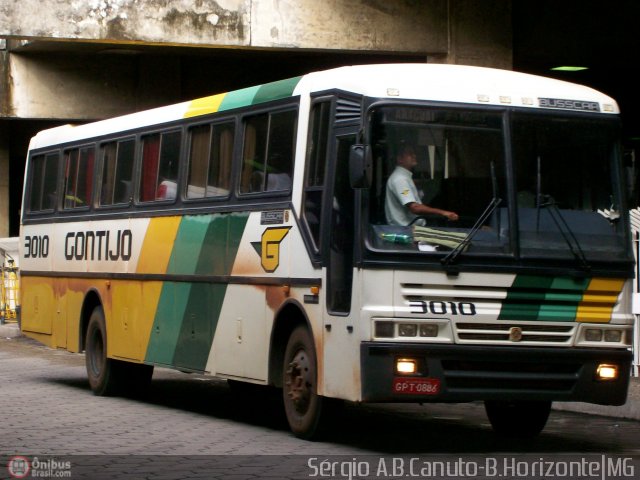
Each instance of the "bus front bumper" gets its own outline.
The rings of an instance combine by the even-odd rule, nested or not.
[[[362,402],[464,402],[480,400],[576,401],[606,405],[622,405],[626,401],[632,357],[632,353],[624,349],[546,348],[531,347],[413,344],[407,343],[363,342],[361,346]],[[597,379],[598,366],[602,364],[616,366],[618,374],[616,379],[602,380]],[[398,360],[415,363],[416,373],[397,373],[396,369]]]

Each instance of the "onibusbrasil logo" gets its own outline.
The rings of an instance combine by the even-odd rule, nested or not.
[[[7,466],[8,471],[10,475],[14,478],[24,478],[28,475],[31,470],[31,466],[28,458],[21,456],[14,456],[9,459]]]
[[[58,460],[50,458],[46,459],[40,459],[37,457],[29,458],[21,455],[17,455],[10,458],[7,464],[7,470],[11,477],[20,479],[29,477],[52,478],[71,478],[71,462]]]

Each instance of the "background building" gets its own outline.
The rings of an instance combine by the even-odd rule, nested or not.
[[[29,138],[39,130],[60,124],[95,120],[345,64],[385,62],[433,62],[478,65],[541,73],[591,85],[617,98],[623,111],[629,147],[638,133],[635,110],[639,103],[637,91],[631,87],[633,53],[639,41],[632,34],[640,8],[634,0],[597,1],[509,0],[257,0],[83,0],[63,3],[57,0],[0,0],[0,238],[18,235],[24,164]],[[555,72],[549,68],[562,65],[590,67],[580,72]]]

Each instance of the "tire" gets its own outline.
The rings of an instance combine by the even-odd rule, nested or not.
[[[114,360],[107,358],[107,343],[106,328],[104,314],[102,306],[95,307],[90,317],[87,329],[85,345],[85,360],[88,379],[91,389],[96,396],[110,396],[115,395],[120,392],[121,384],[121,375],[118,375],[119,366]]]
[[[551,401],[516,401],[512,402],[500,401],[485,401],[485,409],[489,420],[494,430],[497,434],[510,437],[527,438],[531,438],[537,436],[544,428],[547,422],[551,408]]]
[[[87,330],[85,345],[85,360],[88,378],[91,389],[96,396],[111,396],[122,394],[138,396],[146,393],[152,378],[154,367],[150,365],[118,361],[107,357],[107,340],[105,319],[102,307],[98,306],[94,308],[90,318]]]
[[[289,338],[285,352],[283,371],[283,397],[286,417],[291,431],[298,437],[304,439],[313,439],[317,434],[323,408],[323,398],[317,394],[317,366],[316,353],[311,335],[306,327],[300,325],[294,329]]]

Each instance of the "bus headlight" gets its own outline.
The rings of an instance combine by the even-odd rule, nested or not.
[[[421,324],[420,327],[420,336],[423,337],[437,337],[438,335],[439,330],[439,326],[436,324]]]
[[[417,330],[418,332],[417,324],[412,324],[400,323],[398,326],[398,330],[399,336],[404,337],[413,337],[417,336]]]
[[[622,332],[619,330],[605,330],[604,335],[604,341],[607,342],[614,342],[619,343],[622,339]]]
[[[585,334],[585,340],[590,341],[601,341],[603,337],[603,333],[601,329],[586,329]]]

